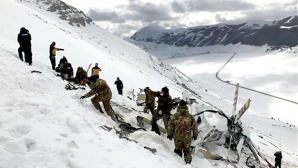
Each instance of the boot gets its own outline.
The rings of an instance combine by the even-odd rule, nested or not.
[[[182,156],[182,151],[176,150],[173,151],[180,156],[181,158]]]
[[[153,131],[159,135],[161,135],[160,131],[156,122],[152,122],[152,127],[151,131]]]

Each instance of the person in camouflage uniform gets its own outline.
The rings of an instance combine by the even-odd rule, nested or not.
[[[161,94],[159,93],[161,92],[156,91],[158,92],[150,90],[149,86],[148,88],[147,86],[144,90],[145,94],[146,94],[145,105],[144,109],[144,113],[149,113],[147,112],[149,109],[153,117],[154,115],[155,117],[155,110],[154,112],[155,104],[155,97]]]
[[[192,115],[188,113],[188,108],[184,100],[182,100],[177,108],[177,113],[174,114],[171,118],[168,125],[168,137],[171,141],[173,137],[174,139],[175,147],[174,152],[178,154],[178,155],[182,157],[182,149],[184,154],[184,159],[187,164],[190,164],[192,160],[191,151],[191,145],[192,137],[195,141],[196,140],[198,135],[198,130],[195,119]]]
[[[162,94],[158,95],[158,102],[157,113],[154,117],[154,122],[156,122],[160,119],[160,115],[163,120],[165,129],[167,130],[168,124],[169,119],[170,119],[172,107],[173,107],[173,101],[170,95],[169,94],[169,89],[167,87],[163,87],[160,93]],[[161,115],[160,113],[161,111]]]
[[[87,73],[82,67],[78,67],[77,69],[76,76],[74,80],[75,83],[85,85],[85,84],[87,81]]]
[[[80,99],[82,99],[90,97],[94,95],[95,95],[91,100],[92,103],[96,109],[103,113],[103,112],[99,103],[99,102],[103,102],[104,108],[106,112],[112,119],[112,120],[116,121],[115,118],[115,117],[110,105],[110,101],[112,97],[112,93],[110,88],[107,84],[105,80],[101,79],[97,79],[94,77],[90,77],[90,85],[89,85],[91,89],[88,93],[83,96],[80,97]]]

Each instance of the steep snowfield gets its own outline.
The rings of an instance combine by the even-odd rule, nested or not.
[[[30,9],[18,1],[4,0],[0,3],[0,19],[2,23],[0,30],[0,48],[1,90],[0,149],[0,167],[6,168],[27,167],[57,167],[61,168],[66,167],[157,167],[194,167],[190,165],[185,165],[183,160],[173,153],[174,144],[165,138],[149,131],[136,133],[132,138],[140,143],[119,139],[115,131],[107,132],[99,127],[103,125],[117,128],[116,124],[105,114],[98,113],[91,104],[90,99],[79,100],[79,97],[87,92],[87,90],[67,91],[64,88],[67,83],[54,75],[54,73],[50,68],[50,62],[48,56],[50,42],[55,41],[58,47],[64,48],[65,52],[57,52],[57,62],[64,54],[75,69],[79,66],[86,68],[91,63],[98,62],[102,70],[100,76],[107,81],[113,92],[113,101],[119,104],[124,104],[128,107],[136,106],[134,102],[125,97],[132,97],[131,90],[149,86],[156,91],[165,86],[169,86],[172,97],[180,96],[182,89],[160,73],[168,71],[168,75],[176,78],[182,83],[183,79],[160,66],[168,67],[139,49],[115,36],[108,33],[95,25],[91,25],[86,28],[75,28],[60,20],[50,13],[36,7],[32,4],[27,4]],[[17,53],[18,44],[16,40],[19,29],[24,26],[29,30],[32,36],[33,66],[29,66],[19,60]],[[119,75],[124,84],[124,96],[118,96],[114,82]],[[137,112],[124,114],[124,119],[136,126],[136,116],[141,114]],[[210,167],[210,162],[196,157],[193,165],[203,165]],[[156,155],[145,149],[144,145],[158,150]],[[42,74],[30,73],[34,69],[42,72]],[[118,108],[114,106],[114,110],[121,112]],[[93,39],[86,39],[93,35]]]
[[[113,130],[109,132],[99,127],[103,125],[118,128],[116,124],[105,114],[98,113],[91,104],[90,99],[78,99],[89,90],[66,91],[64,88],[67,83],[54,75],[55,73],[51,70],[48,55],[49,46],[54,40],[58,47],[66,49],[57,53],[57,63],[64,54],[75,70],[79,66],[86,68],[91,63],[98,62],[102,70],[100,77],[106,80],[113,92],[113,102],[138,110],[143,110],[136,106],[134,102],[126,97],[131,96],[132,89],[136,90],[148,86],[154,90],[160,90],[163,86],[168,86],[172,97],[180,97],[183,89],[178,83],[184,83],[196,91],[207,100],[213,100],[214,95],[218,97],[216,93],[205,93],[203,89],[181,73],[138,48],[109,33],[93,24],[83,27],[73,27],[58,18],[56,14],[45,11],[46,6],[35,6],[34,1],[28,1],[0,0],[0,18],[1,22],[0,33],[0,72],[1,77],[0,120],[0,167],[6,168],[31,167],[42,167],[46,168],[57,167],[62,168],[67,167],[78,168],[113,167],[204,167],[226,167],[226,163],[210,161],[202,158],[200,154],[193,155],[193,161],[191,165],[185,165],[183,160],[173,153],[174,147],[173,142],[150,131],[140,131],[133,134],[128,138],[139,141],[137,143],[118,138],[117,134]],[[257,130],[253,137],[260,148],[271,161],[273,161],[272,153],[278,149],[258,135],[271,137],[271,133],[275,131],[286,137],[297,133],[297,128],[288,128],[286,124],[276,121],[256,117],[252,120],[260,119],[257,123],[261,125],[264,121],[269,122],[266,126],[268,131]],[[19,60],[17,53],[18,44],[16,40],[20,27],[25,27],[30,31],[32,38],[33,66],[29,66]],[[122,114],[125,120],[136,127],[136,115],[142,115],[149,118],[151,116],[134,111],[128,113],[113,105],[114,110]],[[285,149],[283,165],[294,168],[297,161],[297,152],[289,152]],[[124,96],[119,96],[114,85],[117,76],[124,82]],[[153,154],[148,150],[144,149],[144,146],[157,149],[157,153]],[[280,147],[284,141],[278,140],[276,146]],[[271,123],[276,123],[276,127],[267,127]],[[40,74],[30,72],[36,70],[43,72]],[[227,105],[223,100],[222,106]],[[290,145],[295,146],[293,141]]]

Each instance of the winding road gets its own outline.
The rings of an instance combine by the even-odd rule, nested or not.
[[[238,87],[255,92],[268,96],[272,97],[286,101],[296,104],[298,104],[298,102],[297,102],[287,99],[277,96],[276,96],[266,93],[259,91],[249,88],[241,86]],[[221,81],[230,85],[232,85],[236,86],[236,84],[234,84],[228,81],[222,80],[222,79],[218,77],[219,72],[233,59],[236,55],[235,51],[233,54],[227,62],[218,70],[216,74],[216,78]]]

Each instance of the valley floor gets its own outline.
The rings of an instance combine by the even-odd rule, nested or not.
[[[232,109],[232,102],[234,97],[235,86],[229,84],[221,81],[216,78],[216,74],[219,70],[218,76],[224,81],[228,81],[235,84],[237,83],[246,87],[261,91],[292,100],[297,103],[298,92],[297,91],[297,56],[294,54],[288,54],[284,52],[276,53],[265,53],[257,55],[241,53],[211,53],[201,54],[196,56],[180,57],[175,57],[164,61],[177,68],[200,84],[209,96],[201,95],[203,100],[213,104],[228,114],[230,114]],[[297,112],[298,104],[275,98],[241,88],[239,90],[238,105],[237,109],[239,110],[249,98],[252,100],[251,105],[241,120],[250,127],[251,133],[251,137],[265,154],[273,160],[273,152],[280,150],[285,154],[283,161],[285,162],[286,167],[297,164],[298,159],[297,150],[298,135],[297,126]],[[224,65],[234,54],[236,54],[232,60],[228,64]]]

